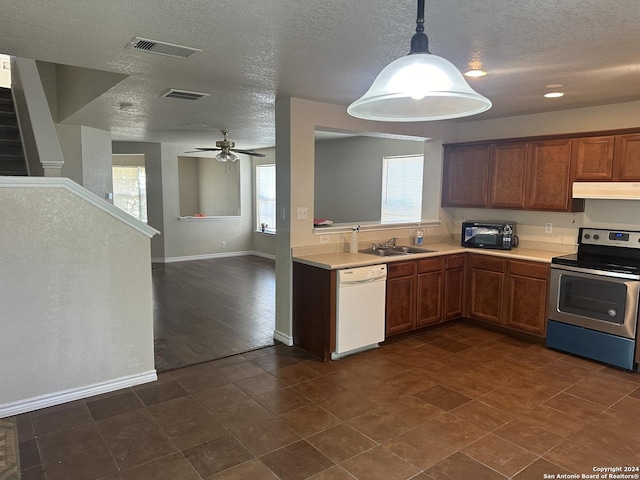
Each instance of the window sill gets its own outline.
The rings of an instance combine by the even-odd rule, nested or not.
[[[276,231],[271,229],[268,229],[264,231],[260,230],[256,230],[255,233],[269,235],[275,235],[276,233]]]
[[[178,217],[180,221],[191,221],[214,220],[230,220],[242,218],[239,216],[201,216],[203,217],[197,216],[199,217],[193,216],[182,216]]]
[[[351,224],[334,224],[330,226],[318,226],[313,228],[313,235],[323,235],[327,233],[350,233],[356,224],[360,227],[360,232],[365,231],[370,231],[389,230],[407,228],[415,228],[419,226],[423,228],[432,227],[437,227],[442,221],[435,219],[424,219],[420,222],[394,223],[382,224],[384,223],[363,223],[359,224],[355,223]]]

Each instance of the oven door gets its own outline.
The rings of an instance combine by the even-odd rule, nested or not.
[[[556,321],[635,340],[637,324],[640,281],[637,276],[633,275],[552,264],[550,276],[549,318]]]

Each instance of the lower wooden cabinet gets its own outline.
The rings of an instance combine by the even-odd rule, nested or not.
[[[497,324],[502,324],[503,291],[504,289],[504,279],[506,268],[506,260],[500,258],[477,254],[471,254],[469,258],[469,317]]]
[[[456,254],[445,257],[444,285],[443,320],[451,320],[463,316],[465,295],[464,296],[465,278],[465,254]]]
[[[547,319],[547,305],[549,268],[548,264],[515,260],[510,260],[506,289],[507,295],[504,316],[506,326],[525,332],[540,336],[545,336]]]
[[[468,314],[470,318],[506,327],[538,336],[544,336],[546,332],[549,265],[541,262],[504,259],[480,254],[470,254],[468,259],[469,279],[468,289],[469,303]]]
[[[386,318],[386,335],[401,333],[461,317],[463,313],[464,275],[465,254],[438,256],[403,262],[388,263]]]
[[[444,272],[444,257],[432,257],[417,261],[418,270],[417,293],[417,326],[420,327],[440,323],[443,319]]]
[[[393,263],[387,265],[386,302],[386,334],[391,335],[414,329],[416,324],[416,287],[417,283],[416,272],[416,261],[411,262]]]

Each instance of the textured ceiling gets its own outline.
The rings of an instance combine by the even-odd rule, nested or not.
[[[220,138],[219,129],[226,128],[240,149],[274,146],[275,139],[274,100],[290,96],[347,106],[364,92],[381,69],[392,60],[407,53],[415,26],[416,0],[175,0],[168,2],[149,0],[69,0],[61,1],[22,0],[3,2],[0,52],[54,63],[124,75],[128,77],[63,121],[112,131],[114,140],[169,142],[211,147]],[[426,0],[426,28],[432,52],[448,59],[461,70],[476,56],[490,75],[469,82],[477,91],[493,100],[493,109],[472,119],[490,118],[640,100],[640,0]],[[165,57],[123,48],[136,36],[202,49],[187,59]],[[212,94],[198,102],[159,98],[169,87]],[[553,100],[542,98],[548,84],[564,84],[565,97]],[[130,110],[120,111],[119,103],[132,103]],[[204,124],[208,127],[187,127],[183,124]]]

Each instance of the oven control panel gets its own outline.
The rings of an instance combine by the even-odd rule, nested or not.
[[[580,234],[579,243],[584,244],[610,246],[623,246],[623,247],[640,249],[640,231],[614,230],[590,228],[580,228]]]

